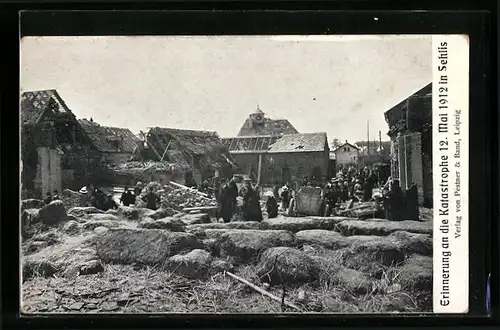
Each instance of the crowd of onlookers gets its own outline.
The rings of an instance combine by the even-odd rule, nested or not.
[[[296,194],[304,187],[316,188],[320,195],[321,201],[320,215],[329,216],[343,203],[349,201],[360,202],[377,201],[385,203],[386,208],[392,208],[384,199],[388,196],[394,199],[402,194],[397,180],[391,181],[388,177],[373,167],[357,168],[352,164],[351,166],[340,166],[335,176],[328,178],[304,178],[302,183],[295,182],[291,184],[287,182],[282,185],[275,184],[272,191],[267,193],[265,208],[269,218],[277,217],[280,209],[284,212],[290,212],[297,205],[290,202],[296,199]],[[218,201],[217,218],[229,222],[236,215],[247,221],[262,221],[263,217],[260,203],[262,199],[260,188],[253,185],[249,178],[245,178],[239,189],[234,178],[215,177],[210,182],[206,181],[198,188]],[[160,201],[160,196],[150,188],[144,195],[142,182],[138,183],[133,189],[125,188],[119,200],[115,201],[112,194],[106,193],[92,185],[81,188],[80,193],[87,195],[87,206],[92,206],[105,211],[118,208],[118,203],[127,206],[134,206],[138,198],[145,203],[147,208],[156,210]],[[47,193],[46,203],[58,198],[58,194],[55,190],[53,194]],[[374,194],[374,188],[379,188],[378,193]],[[239,196],[241,202],[239,206],[237,200]]]
[[[324,177],[323,179],[313,178],[311,180],[304,178],[302,184],[292,184],[286,183],[282,186],[275,185],[270,203],[274,205],[275,201],[281,205],[281,209],[286,212],[291,207],[295,207],[289,203],[295,199],[295,194],[303,187],[315,187],[321,189],[321,199],[322,203],[320,213],[327,216],[331,215],[333,209],[340,204],[349,200],[353,200],[357,202],[366,202],[372,200],[373,189],[382,186],[387,178],[380,175],[377,171],[372,168],[367,166],[358,170],[355,166],[347,166],[345,167],[340,167],[338,171],[334,177],[328,178]]]

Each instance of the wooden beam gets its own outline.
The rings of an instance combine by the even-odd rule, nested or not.
[[[283,298],[280,298],[261,288],[238,276],[228,271],[225,271],[225,275],[226,274],[235,279],[245,284],[253,289],[258,292],[278,302],[283,303],[289,307],[298,311],[301,311],[300,307],[297,306],[288,301]]]
[[[149,133],[153,135],[154,135],[154,136],[156,140],[162,148],[166,148],[165,147],[159,137],[154,133]]]
[[[163,160],[169,147],[171,143],[171,140],[167,145],[167,147],[166,147],[162,156],[160,160],[160,161],[164,161]]]
[[[229,144],[228,149],[229,150],[231,151],[233,146],[233,144],[234,144],[236,139],[231,139]]]
[[[252,150],[257,150],[257,146],[258,138],[252,138],[252,146],[253,144]]]
[[[145,140],[147,144],[153,151],[158,158],[159,161],[161,158],[161,156],[152,143],[150,143],[148,138],[146,136],[146,140]]]

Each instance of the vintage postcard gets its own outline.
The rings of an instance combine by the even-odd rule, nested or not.
[[[21,309],[23,314],[56,313],[424,313],[466,313],[468,309],[468,82],[469,45],[467,35],[381,35],[261,36],[26,37],[21,40],[20,119],[21,149]]]

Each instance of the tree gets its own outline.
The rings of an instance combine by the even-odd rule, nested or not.
[[[342,141],[340,139],[334,138],[331,143],[331,146],[333,150],[334,150],[343,145]]]

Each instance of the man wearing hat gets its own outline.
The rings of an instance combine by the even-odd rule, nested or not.
[[[284,185],[281,190],[282,190],[281,194],[282,204],[282,209],[284,209],[286,211],[289,207],[290,197],[290,193],[288,187],[285,185]]]

